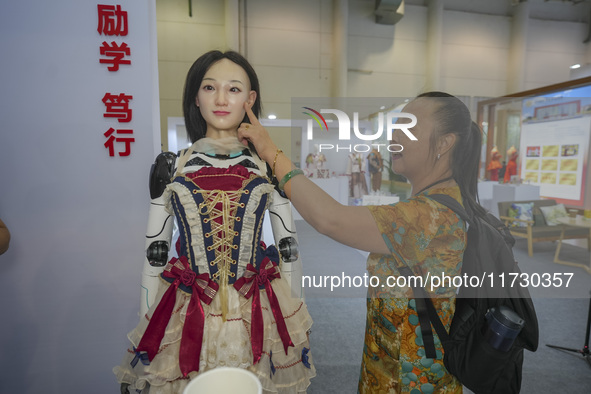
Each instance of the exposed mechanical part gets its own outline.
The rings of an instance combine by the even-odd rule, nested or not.
[[[290,236],[290,237],[283,238],[279,241],[277,246],[282,258],[283,262],[291,263],[297,260],[299,256],[298,244],[296,239]]]

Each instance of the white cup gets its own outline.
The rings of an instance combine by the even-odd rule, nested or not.
[[[247,370],[241,368],[219,367],[202,373],[195,378],[191,380],[184,390],[182,394],[229,394],[233,393],[248,394],[262,394],[262,386],[259,380],[255,374]]]

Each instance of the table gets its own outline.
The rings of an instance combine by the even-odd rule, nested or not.
[[[555,263],[571,266],[582,268],[591,274],[591,257],[589,263],[585,264],[566,261],[559,259],[559,255],[566,226],[571,226],[588,228],[591,232],[591,219],[586,219],[579,215],[577,215],[576,218],[566,217],[557,218],[556,220],[561,223],[562,229],[560,238],[557,245],[554,260]]]

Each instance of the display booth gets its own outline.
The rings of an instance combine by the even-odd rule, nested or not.
[[[485,169],[484,178],[488,181],[518,185],[523,184],[539,187],[539,198],[551,198],[572,207],[585,208],[591,207],[591,195],[586,178],[589,168],[589,148],[591,128],[591,76],[576,80],[479,102],[477,112],[477,121],[486,136],[483,159],[480,169]],[[499,160],[498,154],[505,165],[499,172],[510,171],[512,158],[515,163],[515,172],[494,181],[494,160]],[[492,195],[486,194],[484,200],[491,199],[491,210],[495,209]],[[479,187],[483,192],[491,188]]]

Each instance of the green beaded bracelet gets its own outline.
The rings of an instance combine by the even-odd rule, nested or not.
[[[287,182],[288,182],[295,176],[304,174],[303,170],[297,168],[287,173],[281,180],[278,185],[279,190],[284,191],[284,188]]]

